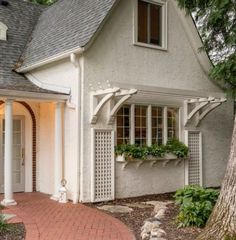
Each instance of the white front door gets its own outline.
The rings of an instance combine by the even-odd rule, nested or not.
[[[21,192],[25,191],[25,149],[24,122],[24,117],[22,116],[14,116],[13,121],[13,155],[12,153],[13,159],[13,170],[12,168],[13,174],[12,173],[13,178],[12,180],[13,182],[13,192]],[[0,191],[4,193],[4,151],[5,129],[5,119],[1,117],[0,126],[0,131],[1,135],[0,141],[1,145],[0,164],[0,171],[1,175],[0,180],[0,187],[1,185]]]

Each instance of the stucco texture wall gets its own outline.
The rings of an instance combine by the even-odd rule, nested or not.
[[[78,145],[78,108],[78,83],[79,74],[76,68],[71,63],[69,58],[67,58],[39,68],[31,72],[29,77],[35,79],[41,83],[62,88],[67,88],[71,89],[69,104],[65,103],[63,109],[63,140],[64,144],[63,155],[63,176],[67,182],[68,195],[69,199],[76,201],[79,190],[77,182],[78,180],[79,170],[77,165],[79,160],[77,155]],[[39,165],[39,174],[40,178],[38,181],[38,189],[39,191],[51,194],[53,193],[54,175],[54,127],[55,102],[40,103],[40,127],[39,131],[40,139],[39,138],[40,146],[40,150],[38,159]]]
[[[88,109],[91,103],[90,94],[92,90],[105,89],[111,86],[127,86],[134,88],[138,86],[147,87],[159,87],[167,89],[177,89],[186,91],[215,92],[222,94],[222,91],[211,81],[208,78],[201,67],[192,48],[184,28],[175,9],[171,0],[168,1],[168,50],[164,51],[148,48],[133,45],[133,28],[134,24],[133,13],[133,0],[121,0],[118,4],[91,46],[86,52],[84,56],[85,60],[84,71],[84,110],[83,119],[84,133],[83,156],[83,167],[82,171],[84,175],[82,182],[83,189],[81,197],[82,201],[90,201],[91,191],[91,153],[93,150],[91,142],[91,127],[100,128],[113,128],[115,131],[115,125],[111,126],[106,125],[109,108],[109,104],[106,104],[101,115],[103,119],[98,121],[97,125],[91,126],[90,122],[92,110]],[[229,102],[210,114],[202,123],[201,128],[203,135],[203,147],[204,161],[203,165],[204,181],[204,186],[219,186],[223,177],[226,165],[232,129],[233,114],[232,103]],[[152,168],[148,166],[141,166],[138,170],[131,166],[122,171],[120,164],[116,164],[116,197],[126,197],[157,193],[170,192],[184,186],[184,165],[182,164],[175,166],[172,163],[164,168],[157,166]],[[153,98],[152,104],[158,104],[157,98]],[[142,98],[142,94],[138,93],[140,104]],[[180,105],[183,107],[183,99]],[[144,97],[142,102],[145,103]],[[171,100],[175,101],[175,97]],[[227,124],[223,123],[227,120]]]
[[[224,104],[214,111],[209,114],[202,122],[200,128],[202,132],[203,142],[203,185],[207,187],[216,187],[220,186],[225,173],[226,165],[228,160],[230,149],[231,135],[232,137],[234,116],[233,111],[233,105],[232,101],[228,100],[228,102]]]
[[[39,130],[38,134],[39,136],[38,151],[37,159],[38,165],[37,163],[38,171],[38,190],[41,192],[49,194],[53,194],[54,186],[54,130],[54,105],[51,103],[41,103],[40,106],[40,117],[38,122],[39,126]]]
[[[168,51],[163,51],[150,48],[141,47],[133,45],[134,21],[134,5],[132,0],[121,0],[108,20],[94,43],[86,53],[85,71],[86,77],[86,81],[91,83],[96,89],[98,82],[103,83],[107,81],[163,87],[194,90],[215,91],[219,91],[218,87],[209,80],[202,70],[192,49],[190,43],[176,11],[171,0],[168,1]]]

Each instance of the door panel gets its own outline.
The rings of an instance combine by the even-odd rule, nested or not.
[[[13,150],[12,154],[13,160],[12,169],[13,191],[16,192],[21,192],[25,190],[25,180],[24,151],[24,145],[25,141],[24,136],[24,117],[22,116],[14,116],[13,123]],[[1,132],[1,160],[0,158],[1,175],[2,177],[0,178],[1,184],[1,192],[3,192],[4,188],[4,152],[5,130],[5,119],[1,118],[1,128],[0,126]]]

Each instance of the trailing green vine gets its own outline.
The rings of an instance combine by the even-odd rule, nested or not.
[[[165,144],[167,145],[159,145],[155,144],[151,146],[140,146],[133,144],[125,144],[119,145],[115,147],[115,153],[117,156],[120,155],[124,155],[125,159],[128,160],[137,159],[146,160],[150,155],[156,157],[163,158],[167,153],[171,153],[175,155],[179,158],[183,158],[187,156],[188,154],[188,147],[177,139],[171,139]]]

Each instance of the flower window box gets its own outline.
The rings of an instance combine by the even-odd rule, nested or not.
[[[176,166],[181,162],[187,158],[188,154],[188,148],[182,143],[175,139],[167,142],[165,146],[164,145],[160,146],[154,145],[149,147],[147,146],[142,146],[142,147],[134,145],[125,145],[117,146],[115,151],[116,155],[116,163],[123,163],[123,169],[127,167],[130,164],[135,164],[137,168],[145,163],[149,163],[152,167],[161,162],[164,168],[169,162],[175,162]]]

